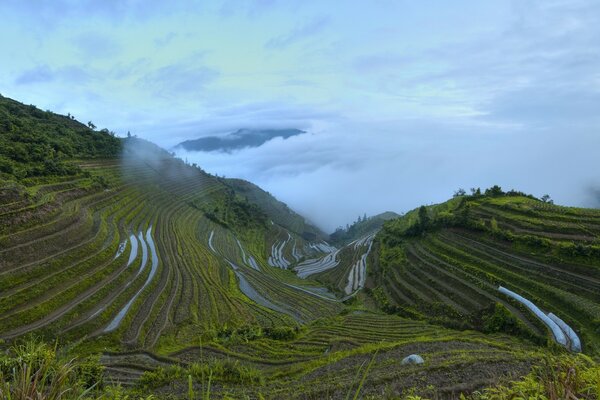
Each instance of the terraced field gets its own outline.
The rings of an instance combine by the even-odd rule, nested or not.
[[[438,398],[457,398],[461,394],[523,376],[550,354],[569,354],[580,351],[597,358],[600,350],[600,211],[559,207],[528,197],[509,195],[460,197],[443,204],[414,211],[380,225],[397,214],[389,213],[361,219],[328,243],[326,235],[264,191],[248,182],[215,177],[187,164],[149,142],[135,138],[117,139],[108,132],[95,132],[71,119],[0,98],[0,118],[10,115],[11,130],[0,135],[2,143],[13,144],[19,156],[0,167],[0,350],[31,336],[53,343],[58,339],[64,353],[71,357],[100,357],[107,383],[126,385],[132,397],[154,394],[162,398],[190,398],[211,388],[212,398],[350,398],[354,395],[389,398],[418,394]],[[402,359],[416,353],[425,359],[424,365],[404,365]]]
[[[504,336],[492,336],[474,332],[461,333],[420,322],[392,316],[360,312],[354,312],[345,316],[323,319],[305,326],[293,339],[284,341],[261,337],[239,341],[230,336],[209,343],[177,349],[160,356],[145,352],[104,353],[103,360],[113,381],[134,386],[141,376],[157,374],[174,376],[167,388],[170,393],[187,391],[186,376],[176,372],[184,367],[192,371],[199,360],[208,365],[234,364],[251,371],[262,378],[261,383],[246,384],[218,383],[211,385],[211,393],[219,398],[226,395],[236,398],[261,394],[270,398],[320,398],[343,399],[349,393],[354,394],[358,385],[356,375],[364,365],[373,361],[370,376],[362,389],[362,395],[382,397],[387,393],[410,393],[416,391],[425,395],[451,399],[460,393],[507,381],[526,373],[544,354],[533,346]],[[427,367],[401,365],[404,357],[415,353],[422,355],[427,363]],[[195,391],[199,393],[206,389],[206,382],[194,385]]]
[[[380,297],[386,299],[390,308],[397,307],[400,312],[418,315],[450,325],[489,330],[495,302],[503,306],[520,322],[510,329],[515,333],[534,338],[548,338],[577,351],[579,345],[559,339],[560,335],[573,336],[569,329],[573,329],[581,340],[583,352],[596,355],[600,349],[600,242],[598,238],[600,211],[560,207],[523,196],[503,196],[498,197],[467,197],[453,204],[430,208],[428,212],[433,219],[429,228],[417,235],[410,233],[410,222],[400,221],[388,224],[384,230],[380,252],[394,255],[389,261],[379,260],[377,271],[377,281],[372,287]],[[552,321],[547,322],[548,314],[565,325],[557,334]],[[536,317],[527,301],[542,310]],[[413,226],[417,221],[414,213],[405,218],[413,218]]]
[[[532,360],[512,357],[510,348],[527,349],[525,354],[535,354],[535,347],[506,337],[492,338],[476,333],[465,334],[418,321],[367,312],[361,303],[349,308],[343,301],[357,294],[366,283],[367,269],[373,255],[373,233],[338,249],[321,240],[307,241],[303,236],[269,220],[232,224],[239,216],[229,188],[216,178],[160,152],[144,142],[131,139],[121,160],[80,161],[87,177],[38,187],[26,204],[8,203],[3,208],[2,252],[0,310],[0,337],[10,340],[31,333],[75,344],[71,350],[83,355],[101,352],[109,380],[138,388],[161,369],[185,368],[206,358],[209,363],[237,362],[254,370],[270,382],[257,387],[215,381],[214,393],[263,393],[275,398],[341,396],[353,387],[355,375],[362,362],[377,350],[373,376],[363,390],[374,393],[385,389],[397,393],[419,384],[424,391],[434,383],[436,393],[453,393],[461,388],[474,389],[492,381],[494,375],[528,370]],[[460,365],[480,371],[481,363],[489,363],[489,370],[475,380],[433,375],[417,384],[408,378],[415,370],[398,364],[402,357],[415,350],[427,358],[432,370],[453,369],[450,357],[467,349],[475,354],[466,358],[461,354]],[[85,191],[80,180],[102,178],[106,186]],[[172,384],[184,391],[185,380]],[[160,385],[146,389],[160,394]]]
[[[212,202],[215,195],[226,189],[217,179],[169,157],[149,160],[138,158],[132,149],[123,162],[108,160],[80,164],[90,175],[103,177],[110,183],[104,190],[83,192],[81,182],[67,182],[39,187],[32,203],[24,206],[14,203],[6,204],[0,217],[3,221],[0,311],[1,317],[0,337],[11,338],[34,331],[50,336],[64,334],[68,337],[102,336],[114,343],[122,342],[134,347],[151,347],[165,334],[177,334],[182,325],[211,327],[227,323],[258,322],[266,324],[308,320],[333,313],[336,306],[304,291],[281,285],[277,276],[259,272],[265,258],[264,248],[271,245],[259,237],[246,244],[233,231],[211,221],[198,209],[199,205]],[[244,294],[260,292],[264,300],[248,299]],[[209,233],[213,247],[208,246]],[[26,222],[35,218],[35,225]]]

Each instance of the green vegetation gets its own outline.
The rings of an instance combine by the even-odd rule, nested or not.
[[[208,219],[226,228],[240,228],[244,229],[263,228],[266,226],[267,218],[265,213],[258,206],[235,194],[234,190],[225,190],[220,193],[219,199],[213,196],[213,202],[209,205],[201,201],[201,205],[197,206],[193,201],[191,204],[201,210]]]
[[[274,198],[248,182],[218,178],[135,136],[121,139],[91,129],[68,117],[45,112],[2,98],[0,112],[10,124],[1,123],[2,157],[10,160],[10,171],[2,169],[0,188],[0,339],[1,389],[4,397],[19,398],[35,390],[50,398],[274,398],[450,398],[480,392],[481,397],[516,392],[529,383],[551,355],[559,367],[575,361],[581,378],[574,393],[589,397],[596,365],[584,356],[574,357],[553,343],[544,325],[520,304],[496,291],[499,284],[515,291],[563,319],[580,335],[586,356],[597,357],[600,346],[600,264],[598,260],[600,212],[562,207],[515,192],[504,193],[500,188],[461,193],[446,203],[420,208],[384,223],[392,214],[361,219],[337,238],[338,250],[322,240],[326,236]],[[36,154],[48,146],[54,151],[50,159],[70,170],[38,169],[45,164]],[[415,353],[425,358],[425,365],[402,365],[403,358]],[[302,280],[293,270],[304,263],[316,271]],[[9,149],[26,146],[27,158],[13,158]],[[39,340],[21,341],[33,333]]]
[[[333,245],[340,246],[348,243],[352,241],[376,232],[382,227],[385,221],[399,217],[398,214],[391,212],[386,212],[370,217],[364,216],[360,217],[353,223],[345,227],[338,227],[335,232],[330,235],[330,241]]]
[[[94,132],[91,128],[74,120],[70,117],[58,115],[48,111],[44,112],[33,106],[26,106],[13,100],[0,96],[0,180],[18,180],[22,182],[28,182],[32,178],[50,176],[70,176],[78,174],[80,170],[72,160],[82,158],[107,158],[119,156],[121,149],[121,142],[107,131]]]
[[[576,358],[570,357],[551,357],[546,359],[522,380],[512,382],[508,385],[485,389],[481,392],[474,393],[469,399],[476,400],[499,400],[519,398],[526,399],[546,399],[550,400],[569,399],[600,399],[600,366],[591,359],[581,356]]]
[[[79,361],[74,359],[70,359],[63,354],[58,354],[56,346],[52,347],[35,339],[19,342],[0,355],[0,398],[7,399],[45,399],[50,400],[98,398],[102,396],[103,382],[103,367],[94,359]]]
[[[498,286],[504,286],[524,296],[546,311],[558,315],[580,335],[586,353],[597,355],[600,348],[600,332],[598,323],[600,315],[600,259],[598,235],[600,231],[600,212],[559,206],[513,191],[505,193],[497,186],[484,191],[474,190],[471,196],[462,195],[442,204],[418,209],[399,219],[386,223],[378,238],[379,257],[371,289],[378,289],[378,303],[388,310],[408,310],[433,322],[462,329],[477,329],[485,332],[500,331],[520,336],[539,343],[548,335],[545,326],[520,304],[498,292]]]
[[[247,181],[239,179],[224,178],[219,180],[229,187],[240,197],[253,204],[257,205],[263,213],[265,213],[274,223],[279,225],[291,232],[295,233],[308,240],[314,240],[326,237],[326,235],[318,228],[306,222],[304,218],[293,211],[286,204],[279,201],[270,194],[259,187]]]

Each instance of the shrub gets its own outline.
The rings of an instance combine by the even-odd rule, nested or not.
[[[541,365],[534,368],[532,372],[521,380],[513,382],[509,385],[486,389],[481,392],[477,392],[467,398],[475,400],[531,399],[557,400],[562,399],[600,399],[600,366],[585,356],[581,355],[577,357],[553,357],[545,359]]]
[[[57,353],[57,346],[52,347],[35,339],[29,339],[10,348],[0,359],[0,399],[32,399],[55,400],[82,398],[92,391],[99,389],[102,379],[102,367],[91,359],[83,363],[79,363],[72,359],[61,358]]]
[[[266,337],[276,340],[281,340],[286,341],[295,339],[297,337],[299,330],[297,327],[281,326],[267,328],[265,328],[264,331]]]

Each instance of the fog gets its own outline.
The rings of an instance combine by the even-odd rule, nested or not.
[[[582,206],[598,206],[598,191],[592,196],[591,188],[598,180],[600,137],[575,131],[576,140],[560,131],[543,129],[535,130],[505,126],[441,125],[414,121],[409,124],[398,122],[385,126],[371,123],[365,127],[354,123],[285,139],[274,139],[259,147],[230,153],[177,151],[178,156],[203,166],[208,172],[251,180],[270,192],[328,232],[353,220],[364,213],[372,215],[385,211],[405,212],[420,205],[446,201],[457,188],[488,187],[497,184],[506,189],[517,189],[539,197],[547,193],[559,204]]]

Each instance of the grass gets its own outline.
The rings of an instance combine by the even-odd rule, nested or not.
[[[497,292],[498,286],[502,285],[521,294],[545,310],[559,315],[578,332],[584,343],[584,351],[593,355],[598,354],[600,339],[597,322],[600,317],[600,257],[595,255],[595,244],[587,239],[598,232],[597,222],[600,212],[555,206],[535,199],[518,195],[484,196],[470,196],[456,198],[447,203],[424,209],[430,216],[430,224],[423,233],[413,234],[420,218],[417,211],[409,213],[404,217],[386,224],[376,243],[380,256],[372,272],[371,292],[381,307],[391,312],[410,313],[447,326],[487,331],[485,321],[491,317],[493,304],[498,304],[510,311],[518,321],[519,329],[504,327],[503,329],[538,342],[547,332],[537,319],[518,304]]]
[[[64,399],[84,399],[91,398],[93,393],[99,393],[102,387],[102,367],[93,361],[81,362],[61,356],[57,351],[57,345],[51,346],[35,339],[31,339],[12,346],[0,359],[0,397],[8,400],[19,399],[59,400]]]
[[[563,399],[600,399],[600,367],[591,359],[581,356],[576,358],[570,357],[559,357],[547,358],[529,374],[522,379],[509,384],[486,389],[468,397],[473,400],[498,400],[518,398],[558,400]]]

